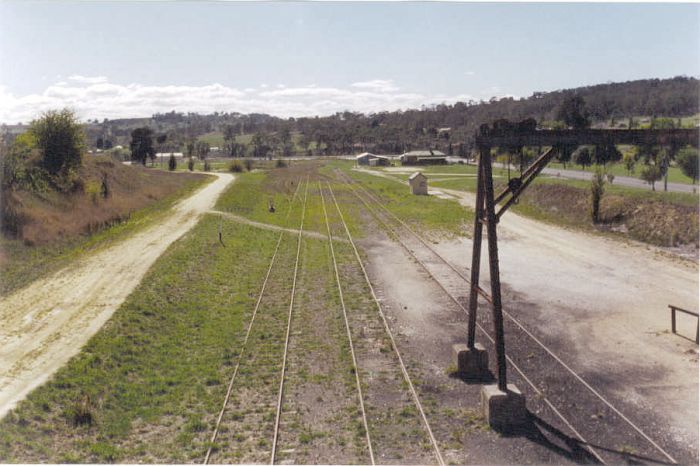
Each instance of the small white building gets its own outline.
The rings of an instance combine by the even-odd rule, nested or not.
[[[415,172],[410,176],[408,181],[411,189],[412,194],[417,195],[428,195],[428,188],[427,177],[420,172]]]

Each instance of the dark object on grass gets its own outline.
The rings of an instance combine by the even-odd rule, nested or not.
[[[274,204],[272,200],[269,200],[269,205],[268,209],[270,213],[274,213],[276,209],[275,208]]]

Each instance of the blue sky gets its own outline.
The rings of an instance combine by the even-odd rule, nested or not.
[[[69,2],[0,1],[0,122],[26,121],[45,109],[63,105],[73,107],[82,118],[147,116],[157,111],[259,111],[284,116],[327,114],[347,109],[368,112],[507,95],[522,97],[533,93],[613,81],[681,75],[700,76],[700,5],[696,4],[393,3]]]

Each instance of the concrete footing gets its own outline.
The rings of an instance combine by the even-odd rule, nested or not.
[[[525,399],[521,392],[512,384],[507,384],[507,392],[501,391],[497,385],[486,385],[482,387],[481,396],[482,410],[485,418],[493,429],[499,431],[509,431],[525,424],[528,419],[528,414]]]
[[[481,377],[488,372],[488,354],[484,347],[480,344],[476,343],[474,348],[470,348],[465,344],[457,344],[453,345],[453,359],[459,374],[468,377]]]

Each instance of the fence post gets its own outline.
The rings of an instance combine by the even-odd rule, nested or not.
[[[676,334],[676,309],[673,307],[671,307],[672,328],[672,333]]]

